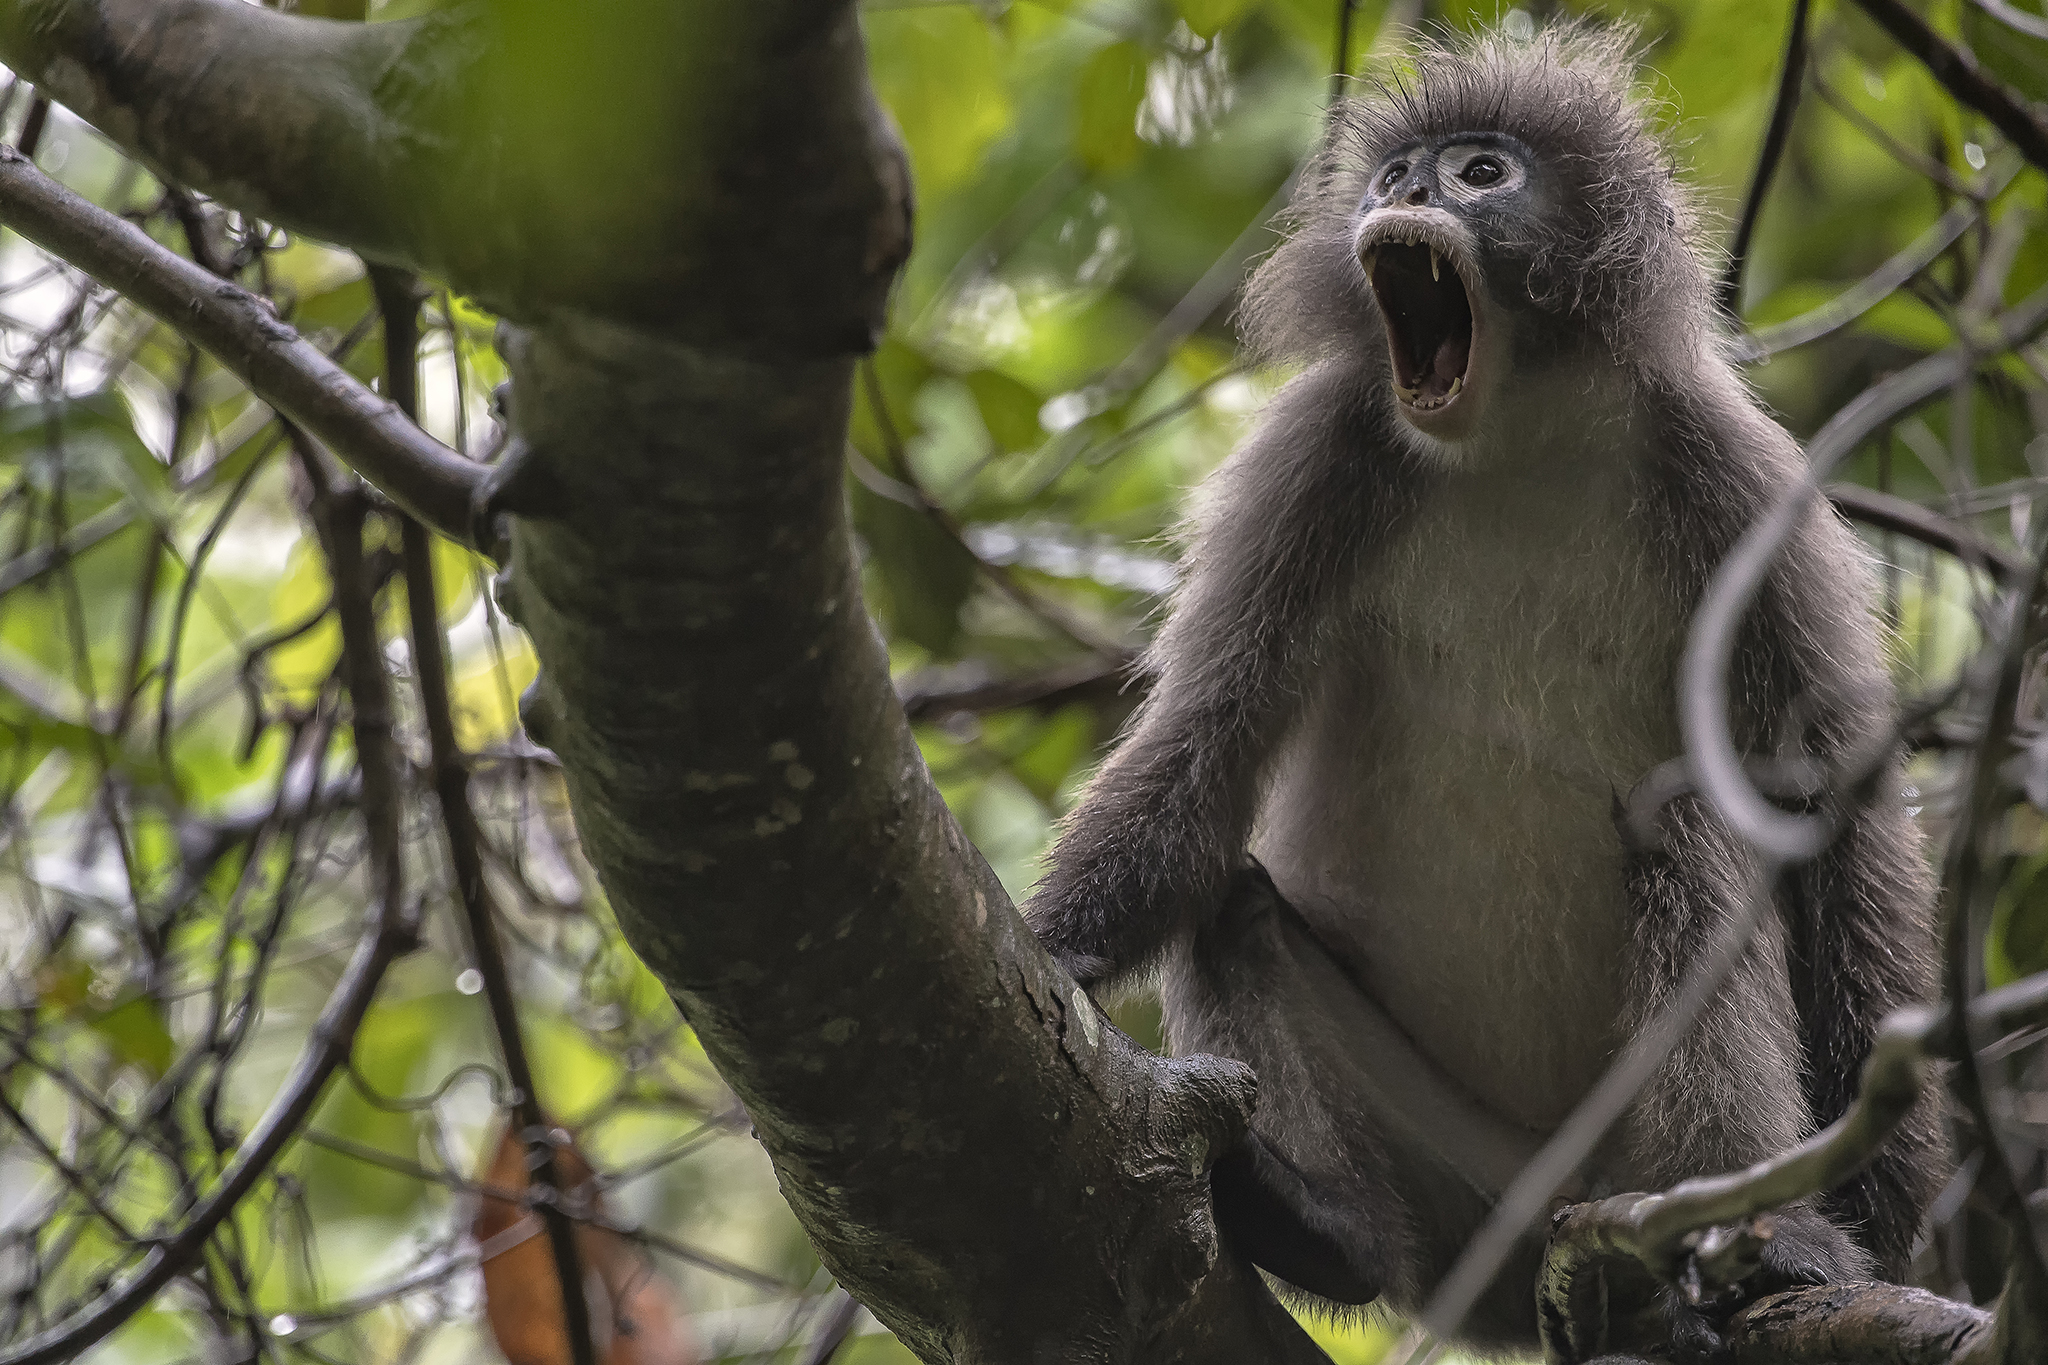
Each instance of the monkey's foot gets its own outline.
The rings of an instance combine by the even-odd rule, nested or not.
[[[1685,1262],[1680,1282],[1665,1298],[1673,1358],[1680,1365],[1723,1365],[1731,1356],[1724,1334],[1725,1325],[1736,1312],[1757,1300],[1791,1289],[1837,1283],[1867,1275],[1867,1266],[1846,1235],[1812,1208],[1796,1206],[1749,1223],[1706,1230]]]
[[[1379,1297],[1383,1280],[1370,1244],[1355,1234],[1351,1218],[1319,1197],[1301,1172],[1253,1131],[1245,1142],[1218,1160],[1211,1173],[1215,1213],[1221,1232],[1259,1267],[1303,1291],[1342,1305],[1365,1305]]]

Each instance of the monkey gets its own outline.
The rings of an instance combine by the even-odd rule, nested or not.
[[[1433,38],[1365,94],[1341,102],[1292,203],[1290,232],[1248,282],[1239,322],[1251,353],[1295,368],[1242,445],[1203,486],[1187,568],[1144,662],[1152,687],[1056,836],[1025,915],[1045,948],[1084,987],[1106,990],[1156,972],[1170,1050],[1238,1058],[1260,1077],[1250,1139],[1211,1171],[1220,1234],[1310,1304],[1420,1306],[1502,1192],[1509,1148],[1541,1143],[1660,1008],[1758,881],[1756,860],[1696,793],[1663,804],[1651,839],[1630,838],[1621,797],[1681,751],[1676,678],[1690,618],[1717,563],[1801,470],[1801,450],[1745,385],[1717,299],[1705,216],[1636,77],[1633,35],[1578,23],[1521,40],[1499,33]],[[1585,1196],[1661,1188],[1777,1155],[1846,1111],[1880,1020],[1935,991],[1933,885],[1893,759],[1827,852],[1780,878],[1739,966],[1578,1176]],[[1730,685],[1737,740],[1748,753],[1835,762],[1885,733],[1894,709],[1864,548],[1834,511],[1815,498],[1744,622]],[[1781,1211],[1755,1285],[1899,1277],[1947,1156],[1941,1111],[1930,1096],[1851,1183]],[[1476,1348],[1525,1350],[1536,1342],[1533,1236],[1461,1329]],[[1714,1325],[1671,1307],[1674,1350],[1711,1355]]]

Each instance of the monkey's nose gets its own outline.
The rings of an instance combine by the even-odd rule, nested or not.
[[[1419,206],[1428,205],[1430,194],[1427,184],[1418,182],[1410,190],[1405,198],[1405,202],[1410,205]]]

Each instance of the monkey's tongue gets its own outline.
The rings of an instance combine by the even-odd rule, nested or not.
[[[1447,393],[1452,383],[1465,372],[1469,361],[1470,334],[1454,330],[1440,342],[1431,358],[1428,370],[1420,379],[1419,388],[1423,395],[1437,399]]]

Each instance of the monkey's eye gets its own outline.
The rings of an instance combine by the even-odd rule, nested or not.
[[[1473,186],[1487,186],[1499,181],[1505,174],[1504,168],[1498,160],[1489,156],[1481,156],[1475,158],[1464,167],[1460,177]]]
[[[1408,163],[1402,162],[1397,162],[1386,170],[1380,178],[1379,187],[1382,192],[1390,191],[1408,171],[1409,167]]]

